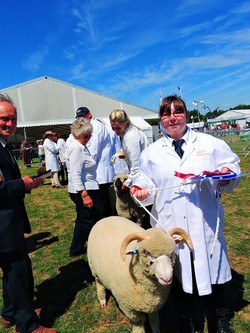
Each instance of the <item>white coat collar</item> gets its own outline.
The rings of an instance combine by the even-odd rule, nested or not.
[[[185,142],[183,147],[184,153],[181,163],[183,163],[188,156],[192,153],[195,148],[195,144],[194,144],[197,138],[197,133],[188,127],[186,132],[182,138]],[[169,154],[178,158],[173,148],[173,139],[168,136],[166,132],[165,132],[162,138],[163,143],[162,146],[165,147],[163,146],[167,147],[168,151]]]

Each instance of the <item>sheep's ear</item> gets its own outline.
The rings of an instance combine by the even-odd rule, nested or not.
[[[148,234],[140,232],[133,232],[135,233],[128,234],[124,239],[121,245],[120,250],[120,254],[123,261],[125,261],[126,250],[129,244],[134,240],[141,241],[150,238],[150,236]]]
[[[178,243],[179,243],[184,240],[187,244],[191,250],[193,250],[193,246],[192,241],[190,237],[186,231],[184,229],[175,227],[165,232],[167,233],[174,238],[175,242]]]
[[[172,235],[173,238],[176,244],[178,244],[182,242],[183,240],[184,242],[184,238],[178,235]]]
[[[130,254],[134,254],[138,253],[138,250],[135,245],[134,248],[131,250],[126,251],[126,255]]]

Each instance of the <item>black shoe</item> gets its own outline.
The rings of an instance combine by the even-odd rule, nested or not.
[[[186,317],[181,317],[179,320],[178,324],[179,328],[178,326],[178,331],[176,332],[181,333],[194,333],[194,329],[192,320],[190,319],[192,318]]]
[[[232,329],[231,329],[229,320],[227,319],[219,319],[218,322],[218,329],[217,333],[233,333]]]
[[[218,329],[217,333],[233,333],[232,329],[230,325],[230,314],[228,309],[226,308],[221,308],[216,310],[217,314],[218,322]]]

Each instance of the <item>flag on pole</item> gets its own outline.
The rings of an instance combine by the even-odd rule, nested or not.
[[[163,99],[162,95],[162,91],[161,89],[160,94],[159,105],[161,105],[162,101],[162,97]]]
[[[180,87],[178,85],[178,95],[182,100],[182,92]]]

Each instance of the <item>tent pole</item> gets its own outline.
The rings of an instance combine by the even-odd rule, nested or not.
[[[24,139],[27,139],[26,128],[24,126],[23,131],[24,135]]]

